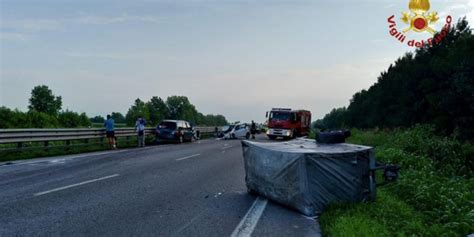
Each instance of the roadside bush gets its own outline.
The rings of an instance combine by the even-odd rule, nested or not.
[[[380,237],[385,235],[387,230],[390,236],[465,236],[474,232],[474,185],[473,170],[474,144],[467,142],[462,143],[453,137],[436,137],[434,127],[427,125],[419,125],[411,129],[388,131],[373,130],[369,131],[353,130],[349,142],[359,144],[375,146],[377,161],[400,164],[402,168],[399,180],[386,186],[378,188],[377,201],[371,204],[333,205],[322,215],[321,220],[323,231],[329,236],[371,236],[374,230],[380,231]],[[385,216],[379,213],[392,213],[393,216]],[[368,224],[374,229],[363,227]],[[355,227],[353,223],[359,223],[359,227]]]
[[[472,157],[473,157],[472,144],[466,143],[464,144],[452,137],[440,137],[436,135],[434,126],[426,125],[417,125],[413,129],[403,130],[398,130],[393,133],[393,140],[391,146],[399,148],[414,155],[425,156],[431,159],[436,170],[446,176],[466,176],[471,177],[474,167]]]
[[[55,116],[51,115],[41,112],[34,111],[30,111],[26,113],[26,123],[22,123],[20,122],[17,126],[21,128],[54,128],[58,127],[59,124],[57,119]]]
[[[26,123],[26,117],[25,113],[22,112],[17,110],[12,110],[8,108],[2,106],[1,108],[0,106],[0,128],[4,129],[7,128],[12,128],[20,126]]]
[[[85,113],[79,114],[78,113],[67,110],[62,112],[61,112],[58,117],[59,125],[60,123],[61,127],[70,128],[87,127],[91,126],[91,123],[89,119]]]
[[[435,128],[430,125],[418,125],[410,129],[397,129],[393,131],[379,131],[377,130],[363,131],[356,129],[351,130],[352,135],[347,141],[351,143],[373,146],[378,149],[391,148],[396,148],[404,152],[399,156],[413,155],[418,157],[414,160],[425,157],[433,161],[433,168],[444,176],[463,176],[468,178],[472,177],[474,166],[474,144],[467,142],[462,143],[454,137],[440,137],[435,134]],[[412,158],[408,157],[398,162],[414,162]]]
[[[412,169],[428,171],[433,171],[433,162],[426,157],[422,156],[416,156],[397,148],[388,148],[382,147],[376,149],[376,157],[377,161],[385,163],[397,164],[401,166],[403,170]]]

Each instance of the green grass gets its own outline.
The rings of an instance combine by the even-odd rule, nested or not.
[[[14,148],[16,144],[4,145],[0,146],[0,162],[29,159],[41,157],[46,157],[63,155],[83,153],[107,150],[109,150],[106,138],[103,144],[100,143],[100,139],[90,139],[87,144],[80,140],[75,141],[71,141],[71,146],[66,146],[64,141],[58,141],[48,143],[52,147],[45,149],[42,143],[35,142],[23,144],[26,149],[22,150],[3,150],[7,148]],[[123,137],[119,137],[117,143],[117,147],[121,149],[124,148],[132,148],[137,146],[137,141],[136,137],[130,137],[128,141]],[[154,139],[151,135],[146,138],[146,144],[150,145],[154,144]]]
[[[407,236],[418,235],[423,233],[429,235],[430,233],[439,231],[437,226],[430,226],[423,222],[423,217],[419,214],[411,207],[385,190],[379,190],[376,202],[372,203],[352,204],[334,204],[328,207],[321,219],[321,224],[324,235],[331,236],[393,236],[394,234],[400,236]]]
[[[384,162],[400,164],[402,168],[399,181],[377,189],[377,200],[373,203],[351,204],[331,204],[321,217],[321,224],[323,232],[326,236],[464,236],[474,232],[474,184],[472,160],[473,154],[473,144],[468,142],[462,143],[451,137],[442,137],[436,136],[431,126],[418,126],[412,129],[388,131],[367,131],[353,130],[348,142],[353,143],[375,146],[377,160]]]
[[[100,139],[90,139],[87,144],[82,140],[71,141],[70,146],[66,146],[64,141],[49,142],[49,148],[45,149],[44,147],[44,143],[40,142],[26,143],[22,145],[27,149],[19,150],[11,150],[12,148],[16,148],[16,144],[4,144],[0,145],[0,162],[29,159],[41,157],[47,157],[63,155],[83,153],[99,151],[109,150],[106,137],[103,139],[104,143],[100,143]],[[117,146],[120,149],[137,147],[137,137],[130,137],[128,140],[124,137],[118,137]],[[154,136],[146,136],[146,145],[155,145]],[[205,134],[201,134],[201,139],[213,138],[213,134],[203,133]]]

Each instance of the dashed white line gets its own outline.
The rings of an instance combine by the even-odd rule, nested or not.
[[[226,150],[226,149],[234,147],[231,145],[230,146],[226,146],[222,148],[222,150]]]
[[[42,192],[36,193],[35,192],[34,196],[39,196],[47,194],[54,192],[63,190],[87,184],[107,179],[113,178],[119,176],[119,174],[115,174],[113,175],[107,176],[100,178],[90,180],[82,182],[76,184],[68,185],[63,187],[57,188]]]
[[[176,159],[176,161],[179,161],[191,158],[196,157],[201,155],[199,154],[196,154],[192,155],[180,158]]]
[[[268,200],[263,198],[258,197],[252,205],[248,211],[239,224],[235,229],[231,235],[231,237],[250,237],[254,230],[260,218],[263,213],[266,206],[268,202]]]

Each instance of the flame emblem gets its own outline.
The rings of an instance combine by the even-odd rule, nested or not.
[[[403,22],[410,25],[409,27],[403,30],[403,33],[406,33],[410,31],[421,32],[426,31],[434,35],[437,32],[429,26],[439,20],[437,12],[429,12],[430,8],[430,4],[429,0],[409,0],[409,6],[410,12],[402,12],[403,15],[401,19]]]

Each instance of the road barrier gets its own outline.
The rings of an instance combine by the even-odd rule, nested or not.
[[[13,147],[15,150],[24,149],[24,143],[43,143],[43,147],[49,147],[49,142],[62,141],[66,142],[63,146],[70,146],[72,141],[82,140],[85,145],[89,144],[90,139],[101,140],[97,143],[104,143],[106,134],[105,129],[85,128],[78,129],[0,129],[0,145],[7,144],[16,144],[16,147],[8,146],[0,146],[0,150],[12,149]],[[131,137],[138,136],[134,128],[115,128],[115,137],[125,137],[127,140]],[[201,135],[206,136],[214,133],[215,129],[214,127],[194,127],[194,131],[198,131]],[[145,134],[150,135],[155,135],[155,128],[145,128]]]

